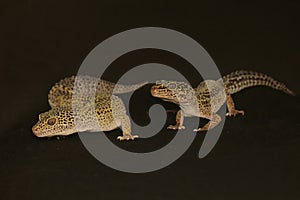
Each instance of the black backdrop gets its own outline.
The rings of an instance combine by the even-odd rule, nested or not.
[[[0,46],[1,120],[0,137],[0,195],[2,199],[155,199],[298,199],[299,193],[300,144],[299,97],[292,97],[280,92],[263,87],[253,88],[234,95],[237,107],[246,110],[246,116],[227,119],[221,137],[212,152],[205,159],[198,159],[197,154],[205,134],[198,134],[192,145],[182,157],[169,166],[156,172],[141,174],[130,174],[116,171],[105,166],[93,158],[82,145],[77,134],[65,138],[37,139],[31,132],[31,127],[37,120],[37,114],[50,108],[47,103],[47,93],[54,83],[64,77],[75,74],[86,55],[98,44],[110,36],[128,29],[147,26],[165,27],[185,33],[196,40],[207,50],[218,66],[223,75],[237,69],[246,69],[264,72],[285,83],[297,94],[300,94],[299,85],[299,1],[246,2],[234,1],[176,1],[50,1],[39,1],[35,0],[19,1],[1,0],[0,5]],[[174,55],[165,52],[148,50],[125,55],[112,65],[133,67],[138,64],[156,61],[178,68],[184,73],[190,74],[188,64]],[[139,140],[119,144],[115,139],[122,131],[116,130],[105,134],[112,140],[123,148],[141,152],[158,146],[162,146],[172,139],[174,133],[163,129],[159,135],[149,140]],[[148,123],[144,107],[160,101],[149,96],[149,85],[134,93],[136,104],[129,109],[132,116],[139,124]],[[113,70],[107,73],[108,78],[115,79]],[[174,115],[169,114],[168,123],[174,123]],[[163,104],[171,108],[176,108],[170,104]],[[196,84],[198,80],[191,80]],[[140,96],[144,97],[139,101]]]

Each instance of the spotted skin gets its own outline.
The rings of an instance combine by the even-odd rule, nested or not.
[[[67,78],[54,85],[49,93],[49,103],[52,109],[39,115],[39,120],[32,128],[33,133],[38,137],[48,137],[69,135],[77,132],[90,131],[109,131],[120,127],[123,132],[123,135],[118,137],[119,140],[133,140],[139,136],[131,134],[131,124],[125,108],[124,104],[120,98],[112,93],[116,94],[130,92],[146,84],[146,82],[133,85],[121,85],[102,80],[98,83],[98,79],[91,77],[84,76],[79,78],[78,93],[75,98],[72,99],[75,77]],[[93,86],[97,86],[96,94],[94,97],[90,89]]]
[[[152,96],[159,98],[165,101],[172,102],[179,105],[180,109],[176,115],[176,124],[166,127],[173,130],[186,128],[183,125],[184,117],[190,117],[194,116],[209,119],[210,121],[201,128],[194,129],[194,131],[206,131],[215,127],[222,121],[221,117],[216,113],[226,101],[228,111],[225,116],[235,116],[239,114],[244,115],[244,110],[235,110],[235,105],[231,95],[249,87],[258,86],[267,86],[284,92],[290,95],[295,95],[292,91],[287,88],[284,84],[279,82],[267,75],[260,73],[251,71],[240,70],[231,73],[216,81],[212,80],[206,80],[202,82],[195,88],[193,88],[184,82],[168,81],[162,80],[157,82],[151,89]]]

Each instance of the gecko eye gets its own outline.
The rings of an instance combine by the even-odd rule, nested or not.
[[[176,84],[172,83],[167,86],[169,89],[175,89],[176,88]]]
[[[47,124],[50,125],[54,125],[56,122],[56,118],[50,118],[49,120],[48,118]]]

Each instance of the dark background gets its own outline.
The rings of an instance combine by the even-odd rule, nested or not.
[[[77,134],[62,138],[40,139],[33,136],[30,129],[36,121],[39,113],[48,110],[47,94],[52,85],[60,79],[75,74],[86,55],[97,45],[110,36],[132,28],[151,26],[170,28],[186,34],[200,43],[209,53],[216,63],[221,73],[225,74],[237,69],[247,69],[263,72],[283,82],[297,94],[300,94],[299,85],[300,47],[299,36],[299,1],[261,1],[257,2],[223,1],[120,1],[40,1],[36,0],[18,1],[0,0],[0,82],[1,86],[0,143],[0,199],[191,199],[298,199],[300,194],[299,190],[300,166],[300,128],[299,115],[300,111],[299,96],[292,97],[280,92],[264,87],[251,88],[233,96],[238,107],[245,110],[247,115],[227,119],[221,137],[212,152],[203,159],[197,159],[198,152],[205,133],[199,133],[191,146],[183,156],[171,165],[159,171],[142,174],[130,174],[117,171],[107,167],[93,158],[83,146]],[[155,61],[179,68],[184,73],[189,73],[189,64],[175,55],[171,55],[165,52],[148,50],[143,52],[136,52],[118,59],[111,67],[129,66]],[[139,151],[143,151],[164,145],[173,138],[174,132],[163,129],[159,135],[149,139],[121,143],[121,147]],[[130,109],[133,119],[142,124],[148,124],[144,102],[162,103],[149,96],[149,85],[134,93],[135,99],[142,97],[143,102]],[[105,134],[113,141],[121,133],[120,129]],[[170,112],[167,124],[174,123],[174,115]],[[115,73],[106,73],[113,79]],[[199,82],[193,78],[192,83]]]

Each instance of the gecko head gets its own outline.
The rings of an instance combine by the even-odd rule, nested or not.
[[[190,98],[194,97],[194,91],[192,87],[188,84],[183,82],[172,81],[160,80],[161,81],[156,81],[156,84],[151,88],[151,92],[152,96],[160,98],[165,101],[173,102],[174,103],[179,104],[190,101]]]
[[[73,133],[76,132],[75,126],[74,119],[72,112],[67,110],[56,108],[46,112],[39,115],[39,120],[32,128],[32,132],[38,137],[49,137],[61,135],[68,135]]]

